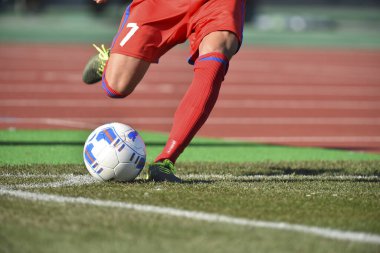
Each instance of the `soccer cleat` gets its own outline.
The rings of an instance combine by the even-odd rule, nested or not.
[[[174,165],[170,160],[166,159],[165,160],[161,162],[157,162],[153,163],[148,166],[148,174],[147,179],[152,181],[161,182],[165,182],[163,181],[169,182],[180,183],[183,181],[182,180],[174,175],[175,171]]]
[[[110,54],[110,49],[106,49],[104,45],[101,45],[101,48],[100,48],[94,44],[93,45],[95,48],[99,53],[90,58],[90,59],[86,65],[83,72],[82,79],[86,84],[93,84],[100,81],[102,77],[106,63],[109,58]]]

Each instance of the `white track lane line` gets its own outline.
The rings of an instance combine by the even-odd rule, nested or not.
[[[207,121],[207,125],[231,125],[235,126],[242,125],[351,125],[372,126],[376,126],[380,125],[380,118],[360,117],[352,118],[342,117],[329,118],[331,117],[317,117],[313,118],[307,117],[256,117],[258,118],[250,117],[210,117]],[[111,118],[24,118],[0,117],[0,123],[14,123],[18,124],[27,123],[41,123],[49,125],[64,125],[81,127],[85,127],[90,125],[94,127],[101,122],[111,122],[116,121],[127,122],[131,124],[158,125],[171,125],[173,120],[171,117],[133,117],[123,118],[119,117]]]
[[[380,235],[357,232],[345,231],[334,229],[324,228],[279,222],[272,222],[239,218],[224,215],[195,211],[191,211],[166,207],[162,207],[150,205],[133,204],[133,203],[102,200],[80,197],[67,197],[59,195],[30,192],[18,190],[11,190],[0,186],[0,195],[6,195],[33,201],[37,201],[61,203],[67,203],[89,205],[103,207],[121,208],[141,212],[158,214],[163,215],[190,219],[194,220],[243,226],[257,228],[262,228],[289,231],[315,235],[331,239],[378,244],[380,244]]]
[[[78,108],[175,108],[178,104],[180,100],[172,99],[159,100],[147,99],[136,99],[116,100],[82,99],[2,99],[0,102],[0,107],[47,107],[51,108],[62,107],[69,108],[73,107]],[[298,110],[303,109],[342,109],[365,110],[380,110],[380,102],[374,101],[365,101],[347,100],[334,101],[304,100],[242,100],[220,99],[217,104],[217,108],[242,109],[246,108],[253,109],[251,108],[286,109],[294,109]]]
[[[283,96],[322,96],[326,98],[333,96],[337,96],[342,97],[346,96],[355,97],[361,96],[372,97],[380,97],[380,87],[376,85],[361,87],[357,87],[357,85],[343,85],[331,87],[331,85],[323,85],[318,84],[318,89],[314,88],[317,86],[287,85],[266,85],[248,84],[246,85],[234,83],[229,83],[222,87],[221,94],[226,95],[260,95]],[[5,80],[2,84],[2,92],[14,93],[18,92],[29,93],[49,93],[53,94],[58,93],[93,94],[104,94],[100,87],[96,86],[92,87],[85,87],[82,85],[78,85],[78,79],[72,85],[62,81],[54,81],[54,85],[43,83],[38,83],[26,79],[24,80],[18,80],[20,83],[9,83],[9,80]],[[158,84],[146,83],[141,83],[134,92],[136,94],[171,94],[172,96],[176,94],[182,94],[187,90],[188,86],[184,85],[163,82]]]
[[[170,125],[173,119],[157,118],[100,118],[96,119],[92,118],[87,119],[88,123],[82,119],[65,119],[43,118],[7,118],[0,118],[0,124],[13,124],[14,128],[18,124],[38,124],[50,126],[54,126],[69,127],[79,129],[93,129],[102,124],[109,122],[127,122],[132,125],[142,124],[147,125],[149,124],[154,125]],[[267,136],[263,137],[257,136],[237,136],[235,137],[231,136],[222,138],[223,140],[230,141],[243,141],[259,143],[355,143],[380,143],[380,136]],[[222,124],[215,122],[214,123],[211,117],[207,123],[209,125],[222,125]],[[373,124],[370,122],[365,122],[361,125],[379,125],[376,118]],[[323,125],[323,123],[314,123],[317,125]],[[349,125],[347,122],[342,125]],[[354,121],[352,123],[359,123]],[[234,124],[235,125],[239,125],[238,123]]]
[[[83,119],[74,120],[70,119],[56,118],[11,118],[5,117],[7,118],[0,118],[0,123],[11,124],[40,124],[50,126],[54,126],[69,127],[81,129],[94,129],[100,125],[96,123],[83,121]],[[111,121],[106,121],[109,122]]]
[[[272,137],[270,136],[266,137],[258,137],[247,136],[243,137],[232,137],[222,138],[223,140],[230,141],[245,141],[263,143],[380,143],[380,136],[290,136],[282,137],[284,136]]]

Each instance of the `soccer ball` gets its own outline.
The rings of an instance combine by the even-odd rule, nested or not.
[[[90,134],[85,143],[83,152],[84,162],[91,175],[97,179],[103,181],[113,180],[120,181],[131,181],[136,178],[144,167],[146,159],[146,152],[145,145],[141,137],[136,130],[129,126],[121,123],[109,123],[101,126],[97,128]]]

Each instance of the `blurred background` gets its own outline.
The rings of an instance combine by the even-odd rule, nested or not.
[[[308,46],[333,46],[358,47],[378,47],[380,43],[380,1],[376,0],[310,0],[306,1],[296,0],[248,0],[246,10],[247,14],[246,19],[247,25],[245,31],[245,43],[250,44]],[[115,32],[115,25],[118,24],[128,1],[118,0],[110,0],[107,5],[96,5],[92,0],[67,0],[63,1],[55,0],[0,0],[0,42],[13,41],[78,42],[108,42]]]

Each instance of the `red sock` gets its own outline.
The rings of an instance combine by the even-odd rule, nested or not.
[[[216,102],[219,93],[220,87],[228,68],[229,61],[226,56],[220,53],[214,52],[200,56],[195,62],[194,67],[194,75],[193,80],[177,109],[174,116],[174,120],[168,141],[161,154],[157,157],[155,161],[160,161],[165,159],[169,159],[174,163],[179,156],[188,145],[194,136],[206,121]]]

